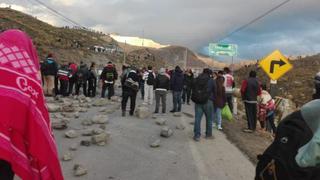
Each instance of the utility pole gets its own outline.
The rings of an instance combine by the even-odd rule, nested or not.
[[[185,50],[185,57],[184,70],[186,70],[187,66],[188,54],[188,50],[189,49],[185,48],[186,52]]]
[[[144,45],[144,30],[143,28],[142,35],[142,39],[143,37],[142,42],[142,48]]]

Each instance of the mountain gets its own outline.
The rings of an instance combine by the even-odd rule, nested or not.
[[[75,27],[55,27],[47,23],[41,21],[36,18],[18,11],[7,8],[0,8],[0,30],[13,29],[21,29],[31,36],[38,51],[39,58],[44,59],[48,53],[53,53],[58,62],[78,62],[83,61],[88,64],[94,62],[101,66],[111,61],[120,66],[123,62],[141,67],[151,65],[157,68],[162,67],[172,68],[178,65],[184,68],[195,68],[193,69],[208,67],[219,69],[228,64],[221,63],[208,58],[203,57],[184,47],[178,46],[174,46],[162,45],[151,40],[137,37],[128,37],[117,35],[109,35]],[[142,41],[144,42],[142,47]]]

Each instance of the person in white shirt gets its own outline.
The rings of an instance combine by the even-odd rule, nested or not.
[[[148,70],[144,72],[143,79],[145,83],[144,86],[144,93],[145,91],[144,98],[144,104],[148,105],[146,104],[152,105],[153,101],[153,93],[155,81],[155,74],[152,69],[153,69],[152,66],[148,66]]]
[[[232,113],[233,111],[233,92],[235,85],[234,78],[232,74],[231,73],[230,69],[227,67],[225,67],[224,70],[225,75],[224,76],[225,82],[224,80],[224,85],[226,92],[227,102],[229,107]]]

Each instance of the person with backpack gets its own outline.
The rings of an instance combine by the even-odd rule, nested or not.
[[[93,62],[92,61],[89,71],[88,86],[89,86],[88,89],[88,96],[91,97],[95,97],[96,95],[97,79],[97,73],[96,64]]]
[[[225,67],[224,70],[224,77],[225,81],[224,82],[224,86],[226,90],[226,94],[227,100],[228,105],[232,113],[233,111],[233,92],[235,87],[235,83],[234,78],[231,71],[228,67]]]
[[[63,63],[61,67],[59,69],[57,75],[57,77],[60,83],[60,86],[59,91],[61,95],[66,97],[67,96],[69,95],[68,90],[70,74],[70,70],[67,64],[65,63]]]
[[[82,87],[83,89],[83,93],[86,97],[87,95],[87,83],[89,75],[89,71],[87,65],[82,62],[80,63],[80,67],[76,74],[76,95],[79,95],[80,88]]]
[[[144,72],[143,79],[145,81],[144,88],[144,104],[148,105],[152,105],[153,101],[153,93],[155,81],[155,72],[154,74],[152,66],[148,66],[148,70]]]
[[[319,129],[320,121],[320,100],[315,100],[306,104],[299,110],[292,113],[279,122],[274,140],[270,146],[266,149],[262,155],[258,155],[258,162],[256,168],[255,180],[315,180],[320,179],[320,150],[319,143],[320,145],[319,137],[320,133]]]
[[[261,95],[258,98],[258,108],[259,106],[258,116],[261,127],[262,130],[268,127],[266,126],[269,125],[270,125],[272,129],[273,137],[275,134],[276,130],[275,121],[274,123],[275,115],[275,102],[267,90],[267,88],[266,84],[262,84],[264,85],[261,85],[262,89]]]
[[[182,100],[182,93],[183,89],[184,77],[183,72],[179,66],[176,66],[174,71],[170,80],[170,89],[172,90],[173,98],[173,109],[169,112],[173,113],[177,112],[181,112]]]
[[[100,78],[102,82],[102,90],[101,97],[104,98],[105,96],[106,91],[108,88],[108,99],[112,99],[111,98],[114,94],[114,86],[115,82],[118,78],[118,74],[115,66],[109,61],[106,67],[105,66],[101,74]]]
[[[314,82],[315,92],[312,96],[312,99],[320,99],[320,72],[318,72],[314,78]]]
[[[218,75],[215,81],[216,81],[216,92],[214,98],[214,102],[215,118],[213,119],[217,120],[215,122],[217,126],[218,130],[222,130],[222,110],[225,106],[227,102],[226,90],[224,86],[224,82],[225,80],[223,76],[222,75]]]
[[[69,88],[68,93],[69,95],[73,95],[73,87],[75,86],[77,79],[76,75],[78,70],[78,67],[76,63],[69,63],[69,68],[71,72],[70,75],[71,77],[69,79]]]
[[[185,72],[184,77],[184,81],[183,92],[182,97],[183,103],[184,105],[187,101],[187,105],[190,105],[191,92],[192,88],[192,84],[194,77],[194,75],[191,69],[189,69]]]
[[[58,65],[54,59],[52,54],[50,52],[47,57],[45,61],[44,62],[43,69],[42,67],[44,78],[44,94],[47,96],[52,96],[54,92],[55,86],[55,78],[57,74],[58,69]]]
[[[130,109],[129,114],[131,117],[134,113],[136,103],[136,99],[137,93],[139,89],[139,78],[135,67],[131,67],[129,72],[126,77],[125,75],[122,79],[123,88],[122,97],[121,108],[122,106],[122,116],[125,117],[126,115],[126,108],[128,99],[130,98]]]
[[[206,68],[205,67],[202,74],[201,74],[196,78],[194,80],[192,92],[191,99],[195,104],[195,116],[194,131],[194,135],[193,139],[196,141],[200,141],[201,133],[201,122],[203,114],[205,115],[206,121],[206,138],[211,139],[213,139],[212,130],[212,125],[214,112],[212,111],[214,110],[213,106],[213,102],[216,91],[216,84],[213,78],[209,77],[212,75],[212,71],[210,69]]]
[[[158,75],[157,76],[155,80],[155,87],[156,105],[154,114],[155,113],[159,113],[160,100],[161,100],[162,108],[162,113],[166,113],[166,101],[167,91],[169,90],[170,84],[170,80],[168,76],[166,74],[165,68],[161,68]]]
[[[247,129],[242,130],[247,133],[251,133],[255,131],[256,130],[257,118],[257,97],[262,94],[261,93],[261,89],[259,81],[256,77],[256,72],[252,70],[249,74],[249,78],[243,81],[242,83],[241,90],[242,100],[244,101],[246,114],[248,125]]]

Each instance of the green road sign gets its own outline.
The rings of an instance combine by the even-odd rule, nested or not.
[[[210,43],[209,46],[209,55],[212,56],[237,56],[237,49],[238,49],[236,44],[224,44]]]

